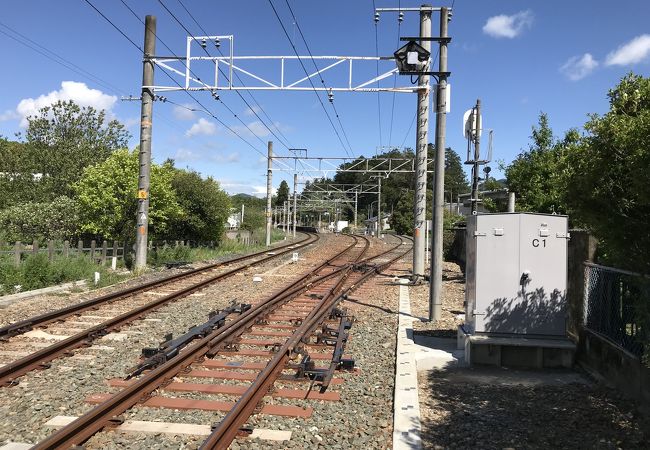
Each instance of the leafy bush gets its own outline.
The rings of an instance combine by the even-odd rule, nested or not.
[[[79,220],[78,206],[74,200],[65,196],[61,196],[48,203],[27,202],[0,211],[0,238],[12,242],[17,241],[30,242],[34,239],[63,239],[68,238],[76,233]]]

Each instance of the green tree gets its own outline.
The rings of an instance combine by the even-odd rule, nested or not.
[[[445,190],[460,194],[465,193],[469,191],[469,185],[465,171],[464,171],[460,156],[452,149],[448,147],[445,152]]]
[[[64,195],[70,196],[73,192],[72,184],[81,178],[84,168],[105,161],[114,150],[126,147],[130,136],[122,124],[115,120],[107,121],[106,111],[98,111],[91,107],[80,107],[72,101],[59,101],[55,104],[40,109],[37,115],[28,117],[28,125],[25,136],[27,141],[39,155],[36,171],[43,174],[43,188],[48,198]]]
[[[528,150],[521,153],[516,158],[505,170],[507,188],[517,194],[517,209],[523,211],[550,213],[554,212],[566,213],[567,209],[564,199],[565,188],[563,170],[567,150],[580,138],[576,130],[570,130],[562,141],[555,140],[548,122],[548,116],[544,113],[540,113],[538,127],[533,126],[531,137],[532,141]]]
[[[221,189],[219,183],[211,177],[203,179],[198,172],[175,169],[171,183],[182,212],[171,220],[167,234],[170,239],[181,239],[199,242],[220,242],[224,231],[224,226],[228,218],[230,207],[230,200],[226,192]],[[163,164],[163,168],[170,166],[174,163],[170,161]]]
[[[283,179],[277,191],[275,202],[275,206],[280,206],[281,208],[284,204],[284,202],[288,200],[289,196],[289,188],[288,183],[284,180]]]
[[[594,114],[585,125],[586,135],[580,142],[572,144],[565,167],[566,182],[569,187],[566,192],[566,200],[571,209],[572,215],[595,234],[608,262],[622,268],[638,272],[650,273],[650,235],[647,228],[650,221],[650,185],[647,180],[650,166],[650,78],[628,74],[608,94],[610,110],[602,116]]]
[[[0,136],[0,190],[3,194],[0,198],[0,210],[24,202],[43,200],[43,188],[42,175],[39,171],[38,156],[30,145],[20,142],[10,141]]]
[[[73,199],[64,196],[55,198],[52,202],[27,202],[18,204],[0,211],[0,238],[11,242],[20,241],[29,243],[33,240],[54,239],[68,239],[78,234],[79,207]]]
[[[137,149],[132,152],[122,149],[113,152],[105,161],[85,169],[80,180],[73,185],[82,212],[81,231],[88,234],[109,239],[129,240],[134,238],[136,220],[139,165]],[[151,239],[158,239],[167,235],[170,224],[183,214],[172,186],[172,181],[176,172],[172,166],[152,164],[151,177],[149,215],[148,220]]]

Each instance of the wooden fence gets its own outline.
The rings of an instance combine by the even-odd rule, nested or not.
[[[39,242],[35,241],[31,244],[27,244],[20,242],[16,242],[12,244],[0,242],[0,255],[12,255],[14,263],[17,267],[24,260],[23,255],[47,254],[48,260],[52,261],[55,256],[61,256],[65,258],[82,256],[86,255],[96,263],[104,265],[114,257],[118,259],[123,259],[125,254],[129,251],[125,243],[120,245],[117,240],[110,243],[104,239],[99,246],[96,240],[91,240],[89,247],[84,246],[84,241],[80,240],[75,245],[71,245],[70,241],[56,242],[49,239],[42,248]]]

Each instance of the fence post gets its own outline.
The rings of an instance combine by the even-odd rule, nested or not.
[[[32,251],[34,255],[38,254],[39,250],[39,245],[38,241],[33,241]]]
[[[79,239],[77,245],[78,256],[83,256],[83,239]]]
[[[16,240],[14,250],[15,254],[14,259],[16,267],[17,266],[19,266],[21,261],[21,249],[22,245],[21,242],[17,241]]]
[[[65,240],[63,243],[63,256],[64,258],[68,258],[69,256],[69,247],[70,243],[69,240]]]
[[[95,262],[95,256],[96,242],[93,238],[93,240],[91,240],[90,254],[90,257],[91,261]]]
[[[108,244],[106,240],[103,240],[102,246],[101,261],[101,265],[104,266],[105,266],[107,255]]]
[[[48,260],[51,262],[53,260],[54,252],[54,244],[52,240],[48,240],[47,244],[48,248]]]

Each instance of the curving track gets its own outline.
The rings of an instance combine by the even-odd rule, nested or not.
[[[129,381],[114,380],[110,384],[124,388],[116,394],[96,396],[90,400],[101,404],[33,448],[65,448],[83,443],[97,432],[114,422],[115,418],[142,401],[147,406],[178,408],[196,408],[198,403],[207,408],[228,412],[205,442],[202,448],[226,448],[278,379],[317,383],[321,392],[277,389],[272,395],[325,399],[334,369],[341,368],[345,341],[352,319],[337,305],[354,289],[410,251],[398,245],[374,257],[363,259],[369,247],[369,239],[355,237],[355,242],[339,254],[289,286],[263,300],[233,319],[231,315],[225,325],[192,342],[173,358],[135,380]],[[192,401],[187,406],[159,394],[163,390],[189,392],[230,394],[240,396],[236,402]],[[254,372],[243,378],[252,382],[243,386],[220,384],[216,381],[229,375],[208,369],[230,367],[239,369],[232,377],[242,379],[242,369]],[[170,381],[183,373],[215,379],[213,383],[200,385]],[[261,409],[262,413],[294,415],[310,409],[286,406],[274,408],[266,406]],[[264,360],[253,364],[240,361],[243,355],[256,355]],[[326,361],[324,366],[317,361]]]
[[[66,336],[58,342],[36,351],[0,367],[0,386],[9,386],[17,383],[17,378],[32,370],[48,368],[50,361],[61,356],[69,356],[75,348],[91,345],[94,340],[116,330],[125,325],[141,318],[148,313],[170,302],[181,299],[195,292],[253,266],[259,265],[313,243],[319,239],[317,235],[310,234],[300,241],[267,251],[263,251],[193,270],[86,301],[6,326],[0,329],[0,337],[4,340],[1,350],[11,353],[12,349],[29,347],[30,342],[24,340],[24,334],[35,328],[54,332],[51,336],[56,336],[57,330],[76,331],[72,336]],[[94,325],[79,329],[78,315],[90,311],[100,317],[107,315],[111,318]],[[228,268],[234,264],[238,265],[233,268]]]

